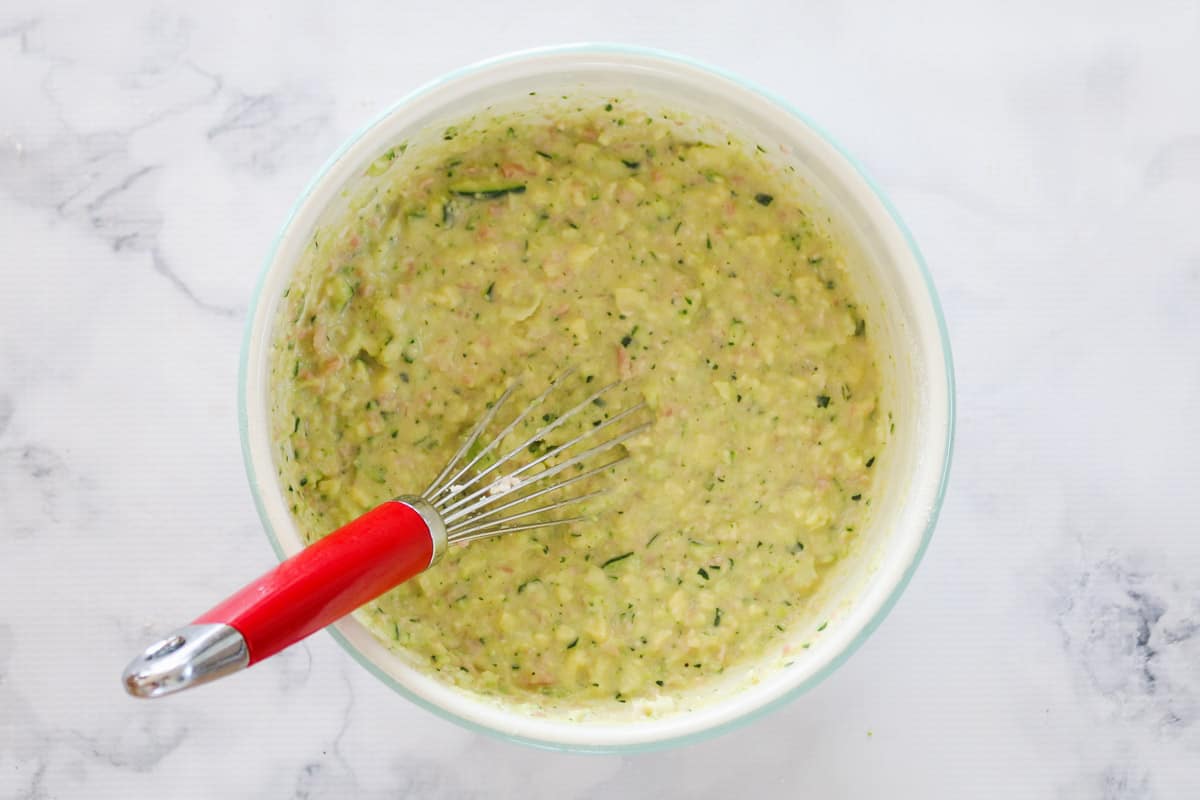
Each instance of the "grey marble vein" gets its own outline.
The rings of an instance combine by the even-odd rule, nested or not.
[[[163,277],[183,295],[191,304],[204,311],[212,313],[224,318],[239,318],[243,312],[239,307],[216,304],[200,298],[192,288],[176,273],[158,249],[153,249],[150,255],[153,266],[155,272]]]
[[[0,438],[2,438],[9,427],[15,412],[13,401],[11,397],[7,394],[0,393]]]
[[[1200,718],[1200,696],[1195,692],[1200,670],[1200,581],[1196,574],[1175,574],[1169,565],[1146,566],[1146,557],[1113,552],[1092,563],[1085,564],[1083,571],[1064,589],[1058,622],[1068,654],[1077,661],[1085,685],[1099,695],[1115,714],[1144,724],[1156,735],[1171,737],[1187,736],[1200,746],[1200,732],[1194,729]]]
[[[1200,133],[1175,137],[1161,146],[1152,155],[1146,168],[1146,184],[1151,187],[1170,181],[1184,181],[1200,184]]]
[[[120,770],[127,769],[136,772],[149,772],[185,742],[188,735],[188,727],[180,721],[163,722],[163,714],[132,719],[132,725],[124,724],[119,732],[91,735],[78,731],[71,731],[72,745],[89,757],[100,760]]]
[[[206,138],[233,166],[264,175],[272,175],[286,162],[297,155],[303,155],[314,142],[325,142],[331,116],[332,100],[307,89],[291,87],[276,93],[251,95],[237,94],[230,99],[222,116],[206,133]]]
[[[22,52],[28,52],[28,44],[27,35],[39,25],[38,19],[28,19],[4,25],[0,30],[0,39],[15,37],[20,40]]]
[[[0,501],[6,510],[3,535],[19,538],[32,537],[44,531],[46,523],[60,522],[63,511],[62,483],[70,478],[66,464],[57,453],[41,446],[30,444],[25,446],[0,448]]]

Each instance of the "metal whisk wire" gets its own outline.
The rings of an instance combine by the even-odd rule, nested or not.
[[[575,371],[567,370],[557,377],[504,427],[473,455],[469,455],[520,384],[512,384],[472,429],[456,453],[422,495],[443,518],[449,543],[461,543],[512,532],[537,529],[580,521],[582,516],[519,522],[586,501],[604,493],[605,488],[501,516],[499,515],[609,469],[627,458],[625,454],[548,485],[540,485],[569,469],[615,448],[648,428],[651,423],[647,421],[576,453],[571,453],[572,448],[609,430],[645,407],[645,403],[638,403],[598,423],[507,474],[498,474],[501,468],[586,409],[619,383],[614,382],[601,387],[561,414],[543,416],[545,424],[500,455],[498,451],[506,439],[546,401]],[[472,475],[471,470],[494,453],[498,454],[492,463]],[[569,455],[562,460],[546,466],[547,461]],[[534,491],[521,495],[522,490],[536,486]]]

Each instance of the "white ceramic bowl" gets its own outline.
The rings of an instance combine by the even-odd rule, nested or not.
[[[813,601],[820,610],[789,648],[738,674],[707,702],[693,697],[692,710],[641,719],[599,717],[578,722],[542,717],[481,700],[415,670],[377,640],[352,616],[330,628],[335,638],[377,677],[422,706],[471,727],[531,744],[580,750],[639,749],[694,739],[751,719],[809,688],[842,663],[879,624],[905,587],[930,539],[946,486],[953,432],[953,378],[947,334],[931,281],[911,236],[879,190],[837,145],[786,103],[737,78],[683,58],[624,46],[580,45],[523,52],[465,68],[412,92],[350,139],[321,170],[298,201],[269,254],[247,327],[240,380],[242,441],[249,478],[265,526],[280,559],[294,554],[303,546],[276,475],[270,434],[267,379],[270,343],[279,300],[319,219],[336,211],[369,164],[390,147],[428,126],[443,126],[493,103],[518,103],[532,91],[635,95],[708,116],[794,165],[826,212],[847,250],[847,263],[872,336],[885,353],[886,406],[894,416],[895,431],[879,459],[873,518],[860,535],[860,548],[833,568]]]

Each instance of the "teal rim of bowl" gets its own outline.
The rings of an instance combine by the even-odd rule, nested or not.
[[[442,718],[473,731],[504,740],[549,750],[584,753],[626,753],[647,752],[699,742],[724,734],[756,720],[780,708],[819,684],[849,659],[873,633],[896,605],[926,552],[943,505],[949,479],[956,422],[955,378],[949,336],[944,314],[927,265],[910,230],[887,195],[858,160],[845,150],[831,135],[786,100],[754,82],[733,73],[689,57],[657,49],[621,44],[588,42],[526,49],[483,60],[460,68],[428,82],[397,100],[351,135],[318,170],[296,200],[272,242],[251,298],[243,336],[238,375],[238,422],[244,462],[254,501],[272,549],[281,561],[288,558],[278,540],[259,491],[259,481],[252,462],[249,440],[246,389],[249,352],[255,315],[270,267],[285,233],[305,201],[344,153],[369,131],[401,107],[443,85],[497,65],[547,55],[591,53],[632,55],[681,64],[713,74],[761,96],[794,116],[832,146],[864,180],[898,227],[919,267],[938,326],[946,374],[947,420],[942,469],[938,489],[921,542],[910,564],[883,604],[847,647],[806,680],[771,701],[721,725],[669,739],[625,745],[569,745],[504,733],[472,722],[416,695],[356,649],[337,629],[331,626],[325,630],[365,669],[408,700]]]

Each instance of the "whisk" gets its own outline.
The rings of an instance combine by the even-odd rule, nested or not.
[[[246,668],[277,653],[432,566],[452,546],[503,534],[577,522],[584,517],[544,517],[547,513],[575,505],[605,492],[603,488],[529,507],[530,503],[604,472],[629,456],[622,452],[595,467],[595,460],[645,430],[652,422],[638,422],[633,416],[646,406],[640,402],[593,425],[556,448],[518,465],[518,458],[618,385],[617,381],[601,387],[559,416],[545,414],[537,431],[501,454],[502,443],[574,373],[569,370],[557,378],[481,448],[476,446],[520,384],[512,384],[473,427],[456,453],[424,492],[387,501],[294,555],[195,620],[150,646],[129,664],[122,678],[128,694],[151,699],[205,683]]]

